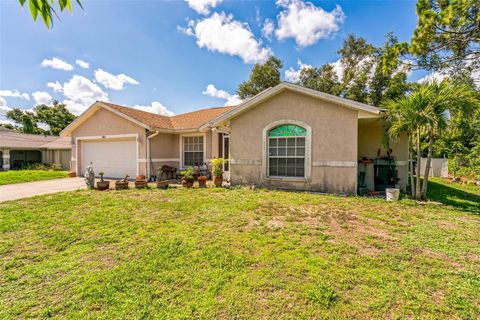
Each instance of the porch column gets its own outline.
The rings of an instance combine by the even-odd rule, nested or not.
[[[3,170],[9,170],[10,168],[10,149],[3,149],[2,159],[3,161]]]
[[[219,153],[219,136],[218,132],[216,128],[213,128],[211,132],[212,132],[211,137],[211,157],[212,159],[217,158],[220,156]]]

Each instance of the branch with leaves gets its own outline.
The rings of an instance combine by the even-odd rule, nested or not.
[[[53,16],[60,20],[60,19],[54,6],[57,1],[61,13],[66,9],[72,13],[72,0],[28,0],[28,5],[31,14],[34,21],[38,18],[39,14],[47,28],[53,27]],[[23,7],[27,1],[27,0],[18,0],[21,6]],[[74,0],[80,7],[83,11],[83,7],[80,0]]]

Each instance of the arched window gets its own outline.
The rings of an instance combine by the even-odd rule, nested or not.
[[[285,177],[306,178],[306,144],[307,130],[300,126],[293,124],[282,124],[269,130],[267,134],[268,143],[267,144],[268,148],[267,153],[268,157],[267,162],[267,172],[269,177]]]

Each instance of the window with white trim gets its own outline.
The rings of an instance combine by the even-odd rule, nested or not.
[[[203,165],[204,161],[204,141],[203,136],[193,136],[189,137],[183,137],[183,166],[186,167],[195,166],[199,166]]]
[[[305,178],[305,162],[306,134],[307,132],[305,128],[291,124],[285,124],[276,127],[268,131],[267,140],[268,167],[267,171],[269,177],[288,177]]]

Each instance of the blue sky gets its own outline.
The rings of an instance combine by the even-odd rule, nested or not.
[[[16,0],[1,0],[0,5],[0,114],[10,107],[30,108],[37,102],[47,101],[51,98],[66,102],[74,112],[82,112],[95,98],[107,99],[111,102],[163,113],[173,112],[177,114],[205,107],[219,106],[235,100],[234,92],[240,82],[246,80],[254,62],[261,62],[272,53],[284,61],[282,75],[285,80],[285,72],[298,70],[298,61],[315,66],[336,61],[339,57],[336,53],[344,38],[351,33],[364,37],[373,44],[380,46],[386,33],[392,30],[402,41],[409,40],[416,25],[415,1],[317,1],[305,2],[301,0],[259,1],[196,0],[182,1],[83,1],[84,12],[75,5],[73,15],[65,11],[51,29],[46,29],[41,21],[33,22],[27,8],[21,8]],[[425,74],[418,72],[411,75],[413,81]],[[88,68],[81,67],[76,60],[87,62]]]

